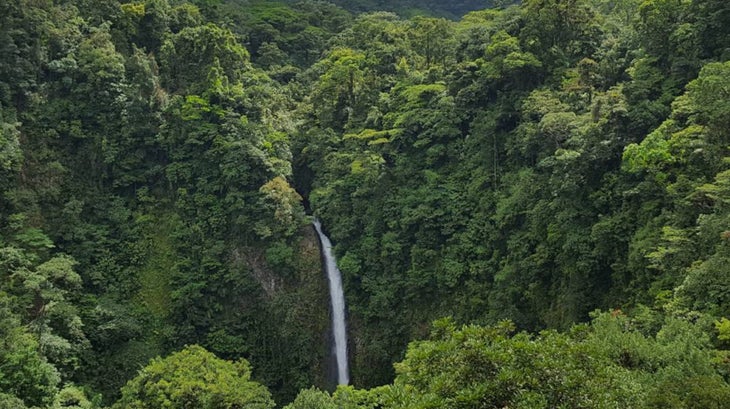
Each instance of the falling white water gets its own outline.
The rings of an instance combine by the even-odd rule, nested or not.
[[[345,317],[345,304],[341,273],[337,267],[335,258],[332,252],[332,246],[330,240],[322,231],[321,223],[315,219],[314,226],[319,236],[322,246],[322,251],[325,261],[325,267],[329,282],[331,303],[332,305],[332,321],[334,340],[334,347],[336,355],[338,378],[338,384],[346,386],[349,382],[348,357],[347,350],[346,326]]]

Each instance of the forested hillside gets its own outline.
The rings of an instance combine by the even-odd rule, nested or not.
[[[456,18],[460,17],[468,12],[488,8],[496,5],[501,6],[519,2],[512,0],[399,0],[334,0],[331,2],[353,12],[391,11],[406,17],[411,17],[417,15],[432,15],[449,18]]]
[[[153,357],[167,354],[187,344],[199,344],[226,359],[248,358],[256,367],[256,376],[280,396],[293,397],[300,388],[326,382],[327,296],[314,235],[302,229],[306,222],[300,196],[288,184],[292,169],[288,135],[293,134],[297,87],[282,85],[253,63],[244,41],[261,21],[284,10],[294,18],[311,17],[312,24],[297,25],[284,48],[302,50],[288,55],[293,63],[306,64],[309,53],[316,57],[323,47],[303,33],[311,31],[323,37],[332,36],[349,17],[344,11],[303,5],[298,9],[260,5],[254,16],[245,10],[156,0],[136,3],[100,2],[0,1],[0,116],[2,123],[2,307],[1,392],[22,398],[28,406],[50,406],[59,387],[73,383],[108,401]]]
[[[730,5],[723,0],[545,0],[458,2],[143,0],[136,2],[76,0],[0,0],[0,408],[270,408],[278,404],[290,408],[730,408]],[[317,242],[307,212],[320,219],[333,241],[345,282],[353,385],[333,388],[329,374],[329,303]]]

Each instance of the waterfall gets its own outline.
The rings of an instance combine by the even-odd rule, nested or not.
[[[332,323],[334,339],[334,349],[336,357],[337,367],[338,384],[346,386],[349,382],[346,326],[345,317],[345,304],[341,273],[337,267],[335,258],[332,252],[332,246],[330,240],[322,231],[321,223],[315,219],[314,225],[322,245],[322,251],[325,261],[325,269],[328,277],[332,310]]]

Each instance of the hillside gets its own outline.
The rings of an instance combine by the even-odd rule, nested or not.
[[[525,0],[519,5],[465,2],[143,0],[136,2],[73,0],[0,1],[0,408],[237,408],[533,408],[726,408],[730,398],[730,36],[730,5],[721,0]],[[318,217],[332,241],[345,287],[352,386],[332,386],[328,289],[311,221]]]
[[[492,0],[466,0],[454,1],[432,0],[421,1],[413,0],[397,0],[393,1],[377,0],[334,0],[333,3],[341,7],[356,13],[362,12],[383,11],[392,11],[404,16],[408,16],[426,13],[437,16],[456,19],[471,11],[479,10],[489,8],[497,4],[504,5],[516,2],[507,0],[509,1],[496,2]]]

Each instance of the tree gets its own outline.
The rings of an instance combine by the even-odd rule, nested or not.
[[[25,405],[22,400],[12,395],[9,395],[4,393],[0,393],[0,409],[28,409]]]
[[[445,64],[447,55],[450,53],[450,43],[449,41],[452,37],[452,24],[448,21],[444,19],[440,19],[423,17],[417,17],[412,20],[412,26],[409,31],[411,37],[412,47],[425,58],[425,65],[424,67],[427,71],[431,66],[435,64],[440,66]]]
[[[533,52],[550,69],[557,69],[568,66],[582,58],[591,56],[600,43],[601,29],[595,13],[585,0],[526,0],[523,4],[525,24],[520,33],[521,40],[527,50]]]
[[[723,0],[696,0],[691,2],[690,10],[695,20],[693,25],[696,33],[697,44],[702,50],[700,57],[714,57],[720,60],[726,60],[730,41],[730,10],[727,5]]]
[[[457,408],[472,407],[497,409],[506,407],[529,408],[565,407],[572,408],[639,407],[638,395],[630,393],[638,386],[622,370],[595,355],[588,355],[581,345],[566,335],[553,332],[545,332],[535,338],[522,332],[512,336],[514,325],[505,322],[492,327],[466,326],[458,329],[450,319],[435,322],[430,340],[411,343],[404,361],[396,365],[397,376],[392,389],[385,393],[385,398],[393,400],[391,408]]]
[[[133,379],[122,389],[122,396],[112,408],[119,409],[160,409],[172,407],[206,409],[233,409],[237,408],[268,409],[275,407],[267,388],[251,380],[250,366],[246,360],[242,359],[236,362],[224,361],[199,346],[189,346],[167,357],[154,359]]]
[[[201,79],[209,78],[213,73],[218,73],[225,84],[236,85],[242,82],[244,73],[250,68],[249,53],[239,42],[235,35],[229,30],[211,23],[205,25],[185,28],[178,33],[168,37],[161,47],[160,56],[160,65],[162,74],[163,84],[170,92],[193,94],[204,94],[212,84]]]
[[[311,95],[311,100],[315,107],[315,111],[322,127],[329,127],[340,130],[346,128],[353,118],[362,114],[363,92],[366,85],[366,57],[363,53],[347,48],[339,48],[330,52],[326,59],[318,63],[322,72],[316,88]]]
[[[689,5],[693,2],[686,0],[644,0],[639,7],[640,20],[638,26],[638,30],[641,35],[641,39],[645,48],[649,53],[658,57],[662,66],[667,67],[675,60],[688,57],[696,57],[692,55],[683,55],[683,51],[689,51],[695,54],[693,34],[688,25],[684,25]]]
[[[91,409],[95,407],[88,399],[82,390],[74,386],[70,385],[65,387],[57,393],[53,404],[49,409]]]
[[[18,319],[11,311],[9,305],[12,299],[5,293],[0,290],[0,408],[15,409],[23,406],[12,406],[11,403],[20,401],[30,406],[42,405],[51,403],[60,381],[58,371],[40,354],[37,338],[21,325]]]
[[[278,176],[261,186],[259,190],[262,195],[262,207],[270,214],[265,219],[258,222],[255,228],[261,237],[269,237],[273,234],[277,237],[290,237],[303,225],[304,217],[303,209],[301,206],[301,197],[288,183],[283,177]]]
[[[301,391],[293,402],[283,408],[286,409],[337,409],[338,407],[330,395],[326,392],[321,391],[315,388],[309,388]]]

